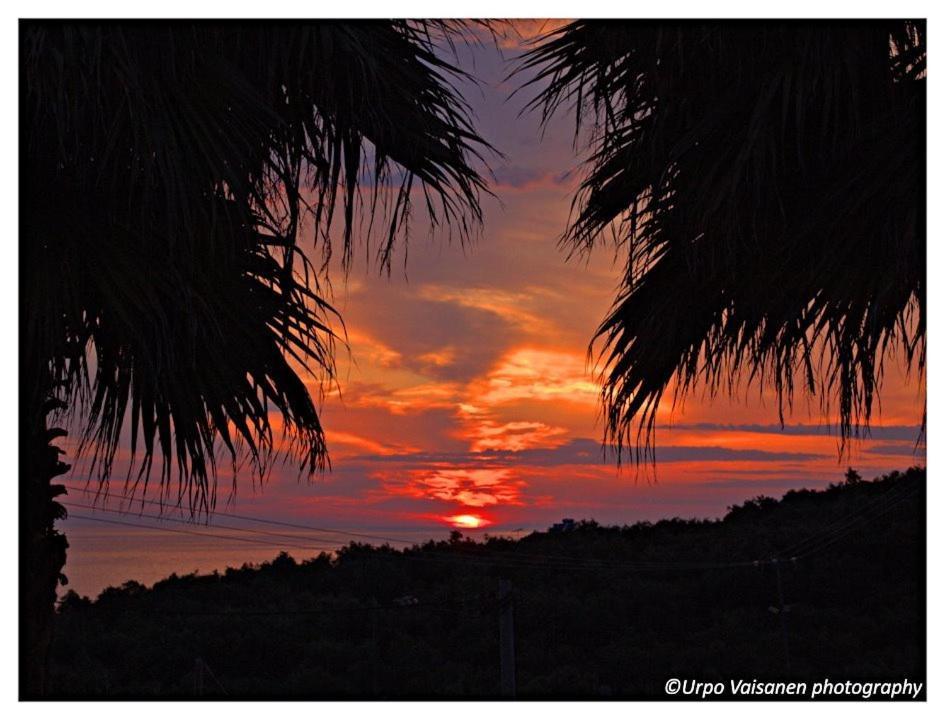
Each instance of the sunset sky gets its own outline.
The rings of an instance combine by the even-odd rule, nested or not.
[[[480,133],[505,155],[492,158],[494,198],[483,198],[485,218],[480,238],[466,247],[433,237],[415,220],[406,260],[401,247],[388,277],[366,260],[363,246],[346,281],[333,274],[334,303],[345,320],[351,353],[339,352],[339,390],[324,397],[322,411],[332,462],[331,471],[307,484],[292,468],[278,466],[266,487],[254,488],[247,478],[228,499],[228,480],[220,498],[226,511],[341,528],[423,529],[442,537],[451,527],[477,527],[492,533],[544,527],[567,516],[617,524],[675,516],[718,517],[729,505],[760,494],[779,495],[791,487],[820,487],[839,480],[849,464],[867,477],[924,462],[924,448],[915,449],[924,404],[924,387],[890,365],[870,440],[854,443],[848,457],[839,457],[837,438],[823,427],[819,408],[800,398],[782,431],[775,401],[752,386],[735,401],[691,397],[683,408],[664,408],[659,421],[656,470],[620,469],[602,454],[599,390],[587,345],[617,291],[624,256],[603,245],[588,258],[569,257],[556,243],[566,225],[578,177],[571,118],[558,118],[541,138],[536,113],[520,115],[529,92],[508,98],[523,78],[506,79],[522,40],[459,49],[459,62],[482,82],[478,91],[463,85]],[[64,525],[73,545],[66,573],[81,566],[85,549],[81,533],[96,530],[96,524],[75,518]],[[69,483],[84,483],[80,462]],[[139,531],[122,527],[123,539]],[[523,26],[526,37],[538,25]]]

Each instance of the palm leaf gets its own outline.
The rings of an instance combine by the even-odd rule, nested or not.
[[[327,456],[324,434],[305,376],[331,378],[338,317],[319,288],[320,270],[302,248],[309,245],[327,256],[336,241],[349,256],[359,217],[381,215],[380,256],[386,258],[405,230],[414,186],[425,199],[430,220],[468,235],[481,219],[479,196],[486,186],[477,166],[488,146],[476,133],[453,83],[460,75],[436,45],[459,30],[448,24],[374,21],[252,24],[230,23],[24,23],[21,46],[25,99],[23,134],[24,406],[35,409],[51,391],[70,401],[71,413],[81,420],[94,471],[107,480],[124,431],[130,433],[129,481],[147,484],[157,455],[163,491],[178,477],[178,498],[203,511],[213,507],[218,450],[224,450],[234,464],[247,453],[258,476],[264,476],[278,449],[288,442],[306,474],[324,466]]]
[[[578,139],[587,138],[592,152],[564,242],[579,250],[591,249],[612,229],[629,254],[622,291],[599,330],[608,434],[620,450],[629,447],[635,460],[651,450],[657,406],[670,386],[679,400],[699,386],[732,392],[742,379],[775,386],[782,415],[792,402],[796,382],[820,399],[825,415],[838,417],[842,438],[869,424],[888,352],[901,351],[908,366],[924,367],[925,198],[924,193],[925,93],[925,28],[923,22],[579,22],[549,34],[523,57],[522,66],[535,74],[529,85],[539,88],[531,104],[546,120],[566,106],[576,114]]]

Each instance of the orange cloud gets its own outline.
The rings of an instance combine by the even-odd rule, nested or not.
[[[535,292],[511,292],[492,287],[477,287],[455,288],[432,284],[423,286],[418,294],[421,298],[435,302],[450,303],[463,307],[491,313],[529,333],[545,336],[554,332],[554,325],[547,319],[527,306],[541,303]]]
[[[470,469],[438,468],[431,470],[409,470],[406,475],[382,473],[377,474],[387,492],[419,499],[436,500],[477,508],[501,504],[506,505],[522,505],[521,495],[526,483],[513,475],[513,470],[509,468],[474,468]]]
[[[422,364],[435,367],[446,367],[452,364],[456,358],[456,349],[451,347],[447,347],[440,350],[421,354],[417,358]]]
[[[336,445],[346,446],[378,455],[385,455],[400,454],[406,452],[417,452],[418,448],[410,446],[395,446],[383,443],[352,433],[327,429],[325,432],[326,440],[333,450]]]
[[[491,405],[519,400],[549,400],[596,404],[599,398],[600,388],[593,380],[586,368],[583,356],[572,352],[532,348],[522,348],[507,354],[490,373],[482,384],[481,392],[475,400],[479,403]]]
[[[372,336],[361,332],[348,332],[348,340],[353,360],[356,365],[365,364],[369,366],[385,368],[399,367],[403,359],[400,353]]]
[[[464,436],[472,441],[471,450],[477,452],[493,450],[518,451],[533,448],[544,448],[555,447],[563,443],[567,432],[566,428],[550,426],[542,422],[528,421],[515,421],[501,424],[486,420],[478,423]]]
[[[391,388],[370,384],[354,384],[347,389],[345,397],[346,404],[353,407],[380,408],[396,415],[400,415],[413,412],[424,412],[432,409],[453,408],[457,405],[461,390],[458,383],[429,381],[398,388]]]

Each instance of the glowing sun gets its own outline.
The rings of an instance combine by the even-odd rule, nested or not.
[[[485,519],[477,515],[471,514],[461,514],[452,516],[444,518],[455,527],[472,529],[481,527],[489,523]]]

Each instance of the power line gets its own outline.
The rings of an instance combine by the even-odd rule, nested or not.
[[[491,550],[476,554],[478,558],[484,558],[510,561],[516,564],[535,563],[564,567],[579,565],[583,567],[591,566],[620,569],[630,567],[637,569],[658,569],[666,567],[697,570],[754,565],[757,561],[722,562],[687,560],[683,561],[637,560],[614,561],[596,558],[576,558],[568,556],[525,553],[515,553],[504,551]],[[403,539],[337,530],[329,528],[317,528],[313,526],[221,512],[216,512],[217,515],[260,523],[368,538],[380,539],[392,542],[403,543],[410,542]],[[169,518],[107,508],[101,508],[106,511],[158,520],[168,519],[172,521],[190,524],[187,520]],[[134,501],[155,504],[162,504],[158,502],[117,494],[111,496]],[[255,532],[251,529],[220,525],[214,525],[221,528],[239,531]],[[329,538],[311,536],[317,542],[333,543]],[[282,537],[292,537],[265,531],[254,531],[260,534],[264,534]],[[85,493],[92,493],[93,491],[72,486],[66,487]],[[95,506],[75,505],[90,509],[99,509]],[[455,561],[456,555],[450,552],[449,559]],[[425,555],[431,555],[433,551],[425,551]],[[414,558],[405,554],[405,558]],[[71,504],[66,500],[65,505]]]
[[[885,505],[890,507],[917,494],[919,490],[919,486],[893,486],[865,505],[846,515],[834,521],[824,529],[788,547],[779,554],[784,557],[808,555],[817,545],[834,537],[845,537],[847,529],[855,526],[863,520],[868,520],[870,512]]]
[[[216,533],[193,531],[176,528],[172,528],[142,524],[119,520],[77,514],[71,513],[70,517],[101,523],[161,531],[166,532],[202,537],[209,537],[218,539],[231,540],[265,545],[271,547],[281,547],[281,545],[253,538],[248,538],[230,535],[225,535]]]
[[[816,546],[806,551],[797,557],[809,557],[826,549],[834,545],[858,529],[857,525],[853,525],[842,532],[833,536]],[[917,487],[905,495],[889,502],[886,507],[879,510],[876,514],[871,517],[863,519],[863,522],[870,520],[874,520],[892,511],[896,506],[901,504],[919,494]]]
[[[144,513],[137,513],[127,510],[77,503],[70,501],[61,501],[64,506],[91,510],[97,512],[106,512],[155,520],[161,522],[174,522],[193,526],[192,522],[182,518],[177,518],[160,515],[151,515]],[[330,544],[327,548],[320,548],[298,545],[300,539],[304,540],[308,538],[267,531],[228,525],[217,524],[205,526],[228,530],[272,537],[288,539],[294,541],[296,547],[302,547],[306,549],[335,549],[336,545],[330,540],[319,538],[311,538],[317,542],[322,541]],[[275,546],[289,545],[285,543],[270,543]]]
[[[420,609],[427,610],[456,610],[460,607],[454,603],[439,601],[401,604],[394,603],[335,607],[288,609],[274,609],[260,610],[233,608],[226,610],[157,610],[149,609],[140,611],[153,615],[186,616],[206,616],[219,617],[232,616],[237,617],[250,616],[295,616],[351,614],[360,614],[378,611],[395,611]]]
[[[659,564],[643,562],[608,562],[600,560],[533,555],[516,555],[508,553],[494,553],[486,552],[474,554],[423,550],[413,554],[408,549],[400,553],[388,556],[372,556],[370,560],[442,561],[452,563],[458,562],[488,566],[502,566],[525,569],[594,570],[628,570],[637,572],[655,570],[701,570],[753,566],[759,561],[747,561],[716,563],[696,563],[667,561]],[[202,531],[192,531],[71,513],[71,517],[95,522],[221,539],[255,543],[272,547],[285,547],[289,544]],[[113,509],[108,509],[113,513],[161,521],[167,519],[159,516],[146,515]],[[299,548],[317,550],[322,548],[296,544]],[[242,531],[247,529],[228,526],[222,528]],[[173,521],[190,524],[184,520],[169,518]]]
[[[797,551],[805,545],[817,541],[823,536],[829,535],[845,526],[849,521],[857,519],[872,508],[881,504],[884,500],[903,492],[907,489],[901,485],[893,485],[883,490],[879,495],[868,502],[843,516],[833,520],[823,529],[789,546],[781,551],[782,556],[787,556]]]
[[[92,515],[83,515],[71,513],[71,517],[84,520],[101,523],[203,537],[254,543],[274,547],[282,547],[286,545],[272,543],[267,541],[202,531],[195,531],[151,525],[127,521],[103,518]],[[432,553],[426,551],[423,555],[415,555],[401,554],[389,556],[371,556],[371,561],[392,559],[414,561],[443,561],[456,562],[458,558],[456,554]],[[492,565],[497,564],[485,558],[469,557],[463,558],[463,562],[482,565],[488,564]],[[306,546],[297,545],[305,549],[319,549]],[[517,564],[521,567],[537,567],[534,565],[525,565]],[[133,513],[122,513],[129,515],[139,516]],[[113,511],[121,514],[123,511]],[[145,516],[150,518],[155,516]]]
[[[401,552],[387,556],[373,556],[370,560],[444,561],[452,563],[459,561],[470,564],[527,568],[551,568],[563,570],[670,571],[697,571],[766,565],[772,563],[774,559],[723,561],[668,560],[664,561],[631,560],[617,561],[595,558],[577,558],[559,555],[547,555],[489,550],[473,553],[447,552],[421,549],[415,544],[413,548],[404,548]],[[835,543],[847,535],[862,521],[871,520],[867,513],[885,503],[888,509],[916,494],[919,488],[896,488],[898,495],[886,492],[868,505],[835,521],[825,530],[796,543],[780,553],[780,557],[788,559],[808,556]],[[298,543],[277,543],[235,536],[168,528],[72,514],[76,518],[155,530],[163,530],[177,533],[256,543],[276,547],[293,547],[319,551],[338,549],[334,543],[330,548],[303,545]],[[166,520],[190,525],[188,520],[78,504],[74,506],[161,521]],[[221,529],[278,537],[283,537],[298,541],[296,537],[248,528],[218,525]],[[224,516],[244,518],[260,523],[305,528],[309,526],[224,513],[217,513]],[[326,538],[312,538],[317,541],[333,543]],[[383,537],[364,534],[356,534],[365,537]],[[888,511],[882,510],[874,518]],[[322,528],[326,533],[334,530]],[[802,553],[796,552],[805,547]]]
[[[413,541],[407,539],[321,527],[310,525],[244,515],[214,510],[213,515],[270,525],[320,532],[325,532],[348,536],[402,543],[409,543]],[[168,503],[116,493],[105,493],[104,498],[114,497],[132,502],[136,502],[166,507]],[[89,489],[66,484],[65,488],[99,497],[101,493]]]

